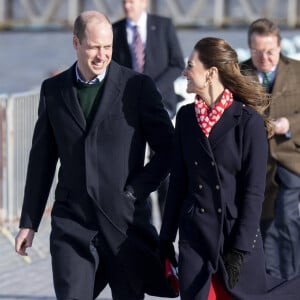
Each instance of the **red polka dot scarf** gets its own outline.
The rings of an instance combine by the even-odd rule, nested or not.
[[[231,92],[227,89],[225,89],[221,98],[212,108],[209,108],[206,104],[204,100],[198,95],[196,95],[195,104],[195,108],[196,116],[198,123],[204,134],[208,137],[213,127],[221,117],[224,111],[232,104],[233,100],[233,96]]]

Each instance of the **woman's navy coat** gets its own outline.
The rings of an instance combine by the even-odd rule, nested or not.
[[[238,101],[234,101],[211,131],[210,138],[206,138],[198,124],[195,115],[194,104],[190,104],[182,108],[177,115],[175,155],[170,180],[170,185],[161,233],[161,238],[174,241],[179,227],[179,267],[181,294],[182,299],[195,300],[206,300],[208,294],[211,274],[216,272],[219,278],[231,293],[234,299],[252,300],[259,299],[268,299],[267,290],[279,283],[268,279],[265,273],[264,259],[259,224],[264,196],[266,168],[268,151],[267,138],[262,117],[253,110]],[[224,265],[223,256],[230,248],[236,248],[247,252],[241,272],[240,280],[231,291],[227,284],[228,277]],[[276,297],[277,293],[284,292],[284,289],[275,289],[271,299],[282,299],[283,295]],[[298,299],[293,295],[289,298],[286,293],[284,299]]]

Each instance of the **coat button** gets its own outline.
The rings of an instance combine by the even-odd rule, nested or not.
[[[222,213],[222,209],[220,208],[218,208],[217,211],[220,215]]]
[[[215,162],[213,160],[211,163],[212,166],[215,166]]]
[[[200,184],[198,185],[200,186],[198,186],[200,190],[204,187]]]
[[[196,162],[195,160],[194,165],[197,166],[198,164],[197,160]]]
[[[220,188],[219,184],[218,186],[217,184],[215,188],[217,189],[215,190],[217,190],[221,189]]]
[[[205,213],[205,209],[204,208],[200,208],[200,213]]]

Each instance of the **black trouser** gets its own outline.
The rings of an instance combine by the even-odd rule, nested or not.
[[[91,248],[98,264],[98,270],[96,274],[96,283],[99,278],[101,283],[103,281],[103,277],[105,277],[111,289],[113,300],[140,300],[144,299],[144,292],[137,292],[128,280],[128,278],[121,264],[118,260],[113,254],[111,250],[99,233],[92,242]],[[95,299],[98,295],[97,286],[95,286],[94,295]]]

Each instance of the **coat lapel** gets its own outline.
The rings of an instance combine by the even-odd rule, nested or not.
[[[237,125],[239,121],[239,119],[240,115],[241,117],[243,104],[242,103],[237,101],[233,101],[232,105],[228,108],[225,110],[220,119],[213,127],[209,137],[209,141],[212,149],[214,149],[219,142],[220,142],[227,132]]]
[[[124,47],[124,51],[125,51],[124,57],[125,57],[127,61],[127,62],[124,64],[130,68],[132,68],[132,58],[130,49],[130,45],[128,44],[126,26],[126,19],[124,19],[120,27],[121,33],[119,36],[121,40],[117,43],[119,44],[121,48]],[[121,52],[123,51],[121,50],[120,50]]]
[[[272,101],[279,96],[280,96],[288,90],[288,85],[289,81],[293,79],[293,78],[290,73],[289,68],[289,63],[282,59],[280,59],[278,66],[277,74],[276,77],[273,88],[272,95]],[[286,74],[289,74],[289,80],[288,82],[287,78]]]
[[[242,112],[242,108],[243,104],[235,100],[232,105],[227,109],[226,109],[221,118],[215,125],[214,125],[208,139],[204,134],[201,129],[199,125],[195,115],[194,107],[192,104],[191,114],[190,118],[194,119],[193,125],[193,129],[195,132],[195,136],[197,136],[197,141],[210,157],[213,155],[210,149],[214,149],[219,142],[221,141],[224,136],[229,130],[237,125]]]
[[[160,46],[155,43],[156,39],[157,30],[157,26],[153,21],[153,20],[152,16],[148,14],[147,19],[147,38],[145,48],[145,54],[146,60],[145,58],[144,73],[146,73],[147,75],[148,65],[154,62],[151,55],[153,53],[157,53],[156,48]]]
[[[211,155],[211,154],[208,143],[208,139],[207,138],[204,134],[198,123],[196,116],[194,105],[194,104],[191,105],[190,116],[188,116],[188,119],[193,120],[192,125],[192,130],[196,133],[192,135],[195,136],[196,136],[197,142],[205,151],[210,157]]]
[[[86,121],[81,108],[79,102],[77,95],[77,90],[75,84],[74,76],[75,72],[75,63],[73,66],[69,68],[66,72],[66,81],[62,80],[61,83],[61,89],[62,97],[70,113],[73,117],[76,122],[80,127],[84,131],[86,127]]]
[[[94,128],[108,116],[110,110],[113,110],[114,104],[117,100],[120,93],[119,84],[121,77],[120,66],[113,61],[112,61],[108,69],[104,80],[105,80],[103,88],[103,93],[99,105],[97,109],[89,131],[92,132]]]

